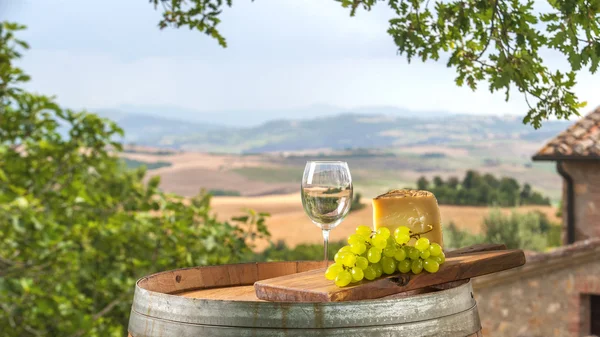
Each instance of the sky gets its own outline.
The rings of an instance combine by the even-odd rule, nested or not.
[[[60,103],[71,108],[104,109],[135,107],[179,107],[199,114],[226,111],[286,110],[314,106],[331,106],[347,109],[375,106],[390,106],[419,111],[444,111],[460,113],[524,115],[527,109],[522,97],[516,94],[510,102],[505,102],[503,93],[490,94],[484,82],[477,92],[454,85],[455,71],[445,67],[445,61],[423,63],[417,60],[409,65],[403,56],[397,55],[393,41],[386,31],[391,14],[382,3],[370,12],[361,12],[354,18],[349,17],[348,11],[332,0],[237,0],[233,7],[224,11],[220,28],[230,46],[224,50],[216,41],[202,34],[184,28],[159,30],[160,13],[146,0],[107,0],[99,1],[65,0],[0,0],[0,20],[6,19],[26,24],[29,29],[20,35],[32,45],[20,64],[33,78],[28,88],[41,93],[56,95]],[[576,92],[582,100],[587,100],[590,108],[600,105],[600,74],[580,76]],[[561,66],[561,58],[551,54],[547,59],[549,66]]]

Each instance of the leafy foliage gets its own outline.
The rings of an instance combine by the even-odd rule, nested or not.
[[[555,224],[550,221],[545,214],[538,212],[519,213],[514,211],[508,216],[503,215],[499,210],[495,209],[490,211],[489,215],[484,219],[483,228],[483,233],[479,235],[473,234],[459,229],[453,222],[443,228],[445,245],[451,248],[456,248],[468,246],[477,243],[502,243],[506,244],[508,248],[513,249],[519,248],[537,251],[543,251],[550,247],[561,246],[560,236],[561,228],[559,224]]]
[[[459,229],[454,222],[451,222],[447,225],[442,227],[443,231],[444,244],[446,249],[454,249],[469,246],[475,244],[481,243],[485,240],[482,235],[473,234],[467,231]]]
[[[386,2],[395,14],[395,18],[390,19],[388,32],[394,40],[400,54],[406,56],[409,62],[416,58],[426,61],[447,58],[447,66],[457,70],[456,84],[476,90],[481,82],[487,82],[490,92],[503,91],[508,101],[511,89],[516,88],[522,95],[530,108],[523,120],[538,129],[543,121],[551,116],[566,118],[572,115],[579,115],[578,110],[586,104],[579,101],[573,91],[576,80],[576,72],[585,68],[594,74],[597,70],[600,60],[600,0],[548,0],[549,10],[540,12],[534,7],[534,0],[463,0],[445,1],[413,0],[336,0],[354,16],[359,8],[370,10],[379,2]],[[220,21],[219,17],[224,6],[232,6],[232,0],[149,0],[156,7],[162,3],[163,18],[158,25],[162,28],[172,26],[196,29],[218,40],[219,44],[225,47],[226,41],[216,28]],[[541,52],[546,49],[557,51],[568,60],[571,68],[567,71],[550,69],[544,62]]]
[[[523,205],[550,205],[550,199],[542,195],[538,192],[533,191],[530,185],[526,183],[521,187],[515,179],[507,177],[503,177],[499,179],[490,174],[480,175],[477,171],[469,170],[461,182],[455,177],[450,177],[446,182],[438,176],[433,178],[433,185],[424,177],[420,177],[417,182],[418,189],[429,190],[435,194],[440,204],[463,205],[481,206],[492,205],[504,207],[509,207]]]
[[[191,29],[195,29],[217,40],[221,46],[226,47],[227,44],[225,39],[217,29],[218,24],[222,21],[217,17],[221,14],[223,5],[232,6],[232,0],[190,0],[189,3],[185,0],[149,0],[156,8],[161,6],[163,10],[163,17],[158,26],[162,29],[171,26],[178,28],[186,26]]]
[[[179,197],[162,193],[158,188],[159,180],[153,177],[147,184],[143,183],[144,169],[128,170],[115,154],[122,145],[112,140],[123,133],[117,125],[94,114],[61,109],[51,98],[26,92],[20,87],[30,78],[14,64],[27,44],[15,38],[14,34],[25,27],[4,22],[0,26],[0,232],[0,330],[3,336],[124,336],[135,279],[156,271],[198,265],[230,263],[252,259],[253,240],[269,236],[264,223],[266,214],[250,213],[231,222],[219,222],[210,213],[210,196],[202,194],[185,202]],[[62,136],[59,127],[68,129],[68,136]]]

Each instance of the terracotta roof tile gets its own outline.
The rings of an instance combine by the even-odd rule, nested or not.
[[[600,106],[593,111],[551,140],[533,156],[533,160],[559,160],[563,159],[567,160],[572,159],[600,160]]]

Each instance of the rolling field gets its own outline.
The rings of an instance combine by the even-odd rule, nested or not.
[[[122,153],[122,158],[148,163],[150,167],[165,162],[171,165],[149,170],[147,176],[161,176],[161,188],[165,191],[189,197],[198,194],[201,189],[238,192],[242,197],[213,197],[212,207],[220,220],[229,220],[232,216],[239,215],[247,208],[271,213],[267,223],[274,242],[281,240],[292,246],[302,243],[318,243],[322,241],[320,229],[313,224],[304,213],[299,195],[300,181],[305,162],[312,159],[327,160],[345,160],[350,164],[355,190],[363,195],[362,202],[368,205],[364,209],[351,213],[340,226],[332,231],[331,241],[344,240],[359,224],[372,225],[372,211],[370,199],[392,188],[414,187],[417,179],[424,174],[429,179],[436,175],[445,179],[451,176],[463,177],[466,170],[471,169],[497,176],[510,176],[522,183],[528,182],[537,190],[557,201],[560,195],[560,180],[552,164],[531,164],[526,154],[534,151],[532,146],[516,152],[515,143],[492,146],[488,143],[461,148],[438,146],[422,146],[404,147],[400,150],[348,151],[300,151],[292,153],[232,154],[218,154],[175,151],[171,153],[154,152],[147,149]],[[479,234],[483,218],[490,212],[488,207],[440,205],[443,224],[453,222],[460,228]],[[555,208],[548,206],[525,206],[517,210],[523,212],[535,209],[544,212],[552,221],[559,222],[555,215]],[[507,208],[502,211],[509,214],[511,209]],[[490,163],[489,157],[496,158]]]
[[[313,224],[304,212],[299,194],[288,194],[286,195],[276,195],[257,197],[213,197],[212,202],[213,209],[219,219],[227,220],[236,215],[240,215],[245,207],[258,211],[269,212],[272,216],[266,221],[273,241],[284,240],[290,247],[302,243],[318,243],[322,242],[321,230]],[[460,228],[475,233],[480,233],[483,218],[490,212],[488,207],[440,205],[440,210],[443,223],[446,224],[452,221]],[[372,226],[372,210],[370,199],[366,199],[362,202],[368,206],[356,212],[350,213],[346,219],[336,228],[331,233],[331,240],[336,241],[344,239],[353,232],[356,226],[363,224]],[[555,217],[556,208],[548,206],[524,206],[517,209],[520,213],[535,210],[539,210],[546,214],[551,220],[557,222],[561,220]],[[501,210],[507,214],[513,209],[505,208]]]
[[[536,190],[556,201],[560,198],[560,179],[552,163],[531,163],[527,154],[534,152],[525,144],[521,144],[526,150],[517,151],[514,143],[493,145],[483,144],[462,148],[443,146],[422,146],[402,147],[401,151],[393,149],[383,150],[329,151],[249,154],[216,154],[197,152],[175,152],[171,154],[159,154],[148,151],[141,153],[129,152],[121,154],[123,158],[147,163],[151,166],[160,163],[167,163],[171,165],[147,171],[149,176],[161,175],[161,188],[165,191],[192,197],[202,189],[235,191],[244,196],[261,196],[273,194],[286,194],[298,191],[303,169],[307,160],[343,160],[349,163],[356,192],[361,192],[363,196],[371,198],[393,188],[414,187],[419,176],[425,176],[431,180],[433,176],[439,176],[445,179],[452,176],[462,178],[467,170],[472,169],[497,176],[510,176],[522,183],[528,182]]]

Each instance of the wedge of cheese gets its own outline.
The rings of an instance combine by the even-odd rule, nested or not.
[[[423,235],[431,241],[443,245],[441,222],[437,200],[432,192],[419,190],[403,190],[392,190],[373,199],[373,223],[375,230],[381,227],[388,227],[392,233],[397,227],[402,225],[408,227],[414,232],[424,232],[429,228],[428,225],[433,226],[433,230]]]

